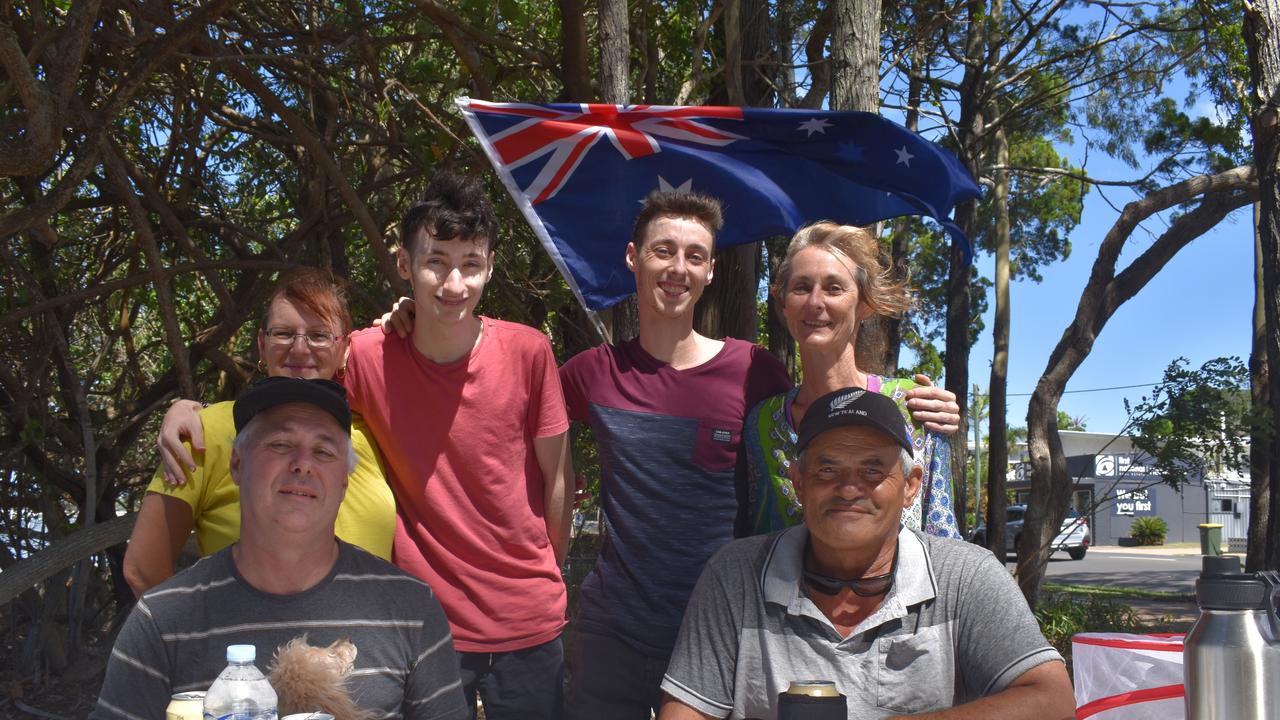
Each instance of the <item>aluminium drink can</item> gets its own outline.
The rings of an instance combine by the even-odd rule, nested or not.
[[[797,695],[813,697],[836,697],[840,696],[834,682],[822,680],[804,680],[800,681],[792,681],[786,693],[790,695]]]
[[[847,698],[837,690],[834,682],[822,680],[803,680],[791,682],[788,690],[778,695],[778,720],[845,720],[847,716]]]

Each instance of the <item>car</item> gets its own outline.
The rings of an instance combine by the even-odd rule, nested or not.
[[[1065,550],[1072,560],[1080,560],[1084,558],[1091,543],[1091,535],[1087,518],[1078,514],[1074,509],[1069,509],[1062,523],[1059,534],[1053,540],[1053,550]],[[1015,553],[1020,542],[1026,509],[1026,505],[1011,505],[1007,507],[1005,538],[1006,552]],[[984,524],[977,527],[969,536],[972,543],[986,545],[986,528]]]

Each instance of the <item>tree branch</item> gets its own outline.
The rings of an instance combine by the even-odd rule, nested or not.
[[[37,175],[53,164],[58,148],[58,128],[60,124],[54,110],[54,98],[45,85],[36,79],[18,42],[18,38],[7,23],[0,23],[0,62],[25,111],[22,126],[25,131],[19,138],[6,139],[0,149],[0,175],[18,176]]]
[[[91,116],[82,110],[81,125],[90,129],[75,155],[75,159],[54,188],[36,201],[0,218],[0,237],[6,237],[44,224],[50,216],[63,208],[97,165],[103,142],[116,116],[150,77],[155,67],[167,59],[196,35],[205,31],[236,0],[214,0],[210,4],[200,7],[174,26],[161,42],[154,42],[131,66],[98,111]]]
[[[194,397],[195,391],[190,360],[178,319],[171,286],[163,270],[164,264],[151,224],[143,207],[128,180],[129,173],[125,163],[113,148],[104,153],[104,164],[108,181],[117,191],[133,224],[134,232],[147,259],[153,286],[156,292],[166,343],[178,373],[180,390],[188,397]]]
[[[122,289],[144,285],[153,281],[154,275],[150,271],[132,275],[81,290],[29,304],[0,317],[0,327],[24,320],[49,310],[85,301],[97,297],[110,294]],[[299,267],[296,263],[281,260],[259,259],[241,259],[208,261],[169,266],[161,269],[167,281],[179,275],[192,272],[207,272],[215,270],[248,270],[281,271]]]
[[[366,204],[355,192],[329,151],[307,122],[298,113],[288,106],[251,71],[233,58],[227,58],[233,61],[226,63],[227,71],[247,90],[254,94],[265,109],[278,115],[294,134],[299,144],[306,148],[351,210],[362,230],[383,276],[392,290],[401,295],[409,295],[409,289],[398,273],[395,262],[381,229],[373,219]]]

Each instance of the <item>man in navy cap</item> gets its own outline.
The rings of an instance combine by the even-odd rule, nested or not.
[[[258,667],[267,669],[278,646],[303,635],[316,647],[348,639],[357,652],[345,686],[355,704],[382,717],[431,718],[469,718],[447,621],[430,587],[386,562],[335,537],[334,523],[356,460],[350,443],[351,413],[343,387],[330,381],[275,377],[259,381],[237,401],[232,412],[237,432],[231,458],[232,476],[240,491],[241,529],[239,542],[206,558],[144,594],[128,618],[113,648],[94,718],[161,718],[173,693],[208,689],[224,666],[227,645],[256,645]]]
[[[877,393],[850,387],[824,396],[811,404],[798,429],[798,462],[791,467],[791,479],[803,508],[804,524],[780,532],[737,541],[723,549],[708,563],[693,594],[662,687],[666,695],[659,720],[732,717],[776,718],[778,696],[794,680],[829,679],[848,700],[848,716],[867,719],[906,716],[942,719],[983,718],[1057,720],[1075,717],[1072,689],[1060,656],[1046,641],[1012,578],[987,550],[960,541],[927,536],[900,526],[901,511],[920,489],[921,471],[912,461],[912,447],[895,402]]]

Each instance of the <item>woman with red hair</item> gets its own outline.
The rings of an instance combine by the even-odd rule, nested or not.
[[[233,400],[204,407],[191,423],[199,426],[205,447],[173,446],[160,442],[164,461],[148,487],[125,555],[124,576],[137,596],[172,575],[179,555],[193,529],[203,557],[235,542],[239,536],[239,492],[230,475],[230,455],[235,433],[232,416]],[[270,298],[257,337],[260,371],[269,376],[334,379],[344,373],[347,344],[352,325],[342,284],[329,272],[309,267],[287,272]],[[352,426],[352,446],[358,458],[335,524],[338,537],[389,561],[395,525],[395,506],[379,454],[363,421],[355,416]],[[180,403],[169,410],[172,415],[185,416],[192,411]],[[181,476],[166,468],[184,468]]]

